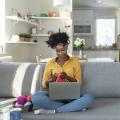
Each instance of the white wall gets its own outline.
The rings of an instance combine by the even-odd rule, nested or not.
[[[26,62],[36,62],[35,56],[38,55],[42,55],[43,57],[43,58],[55,56],[55,52],[52,49],[48,48],[45,42],[48,38],[49,37],[37,37],[38,41],[38,45],[34,45],[18,44],[6,44],[6,51],[8,54],[9,55],[13,56],[13,61]],[[19,12],[23,15],[28,13],[35,14],[39,15],[41,12],[55,11],[59,16],[59,10],[53,7],[53,0],[6,0],[6,15],[11,15],[11,9],[13,8],[18,9]],[[6,40],[10,40],[12,34],[17,34],[22,32],[31,33],[30,28],[32,27],[34,27],[27,24],[21,23],[17,23],[12,21],[6,20]],[[61,24],[63,21],[48,21],[44,24],[45,23],[41,23],[45,26],[45,24],[47,25],[46,28],[55,30],[55,32],[59,30],[57,29],[61,28],[61,30],[63,30],[63,26],[61,26]],[[71,54],[72,50],[72,47],[69,47],[69,51]],[[73,44],[69,45],[72,46],[72,45]],[[34,39],[36,39],[35,37]]]
[[[95,17],[97,18],[98,16],[98,18],[101,17],[107,17],[105,16],[110,17],[115,17],[116,15],[116,9],[108,8],[105,9],[105,8],[101,9],[98,9],[94,10]]]
[[[116,13],[117,15],[117,35],[119,35],[120,33],[120,9],[118,9]]]

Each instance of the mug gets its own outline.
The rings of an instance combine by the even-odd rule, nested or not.
[[[21,120],[21,108],[13,108],[10,113],[10,120]]]

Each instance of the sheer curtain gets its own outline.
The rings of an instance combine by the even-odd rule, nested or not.
[[[111,18],[107,19],[106,18],[104,19],[96,19],[96,33],[97,31],[96,38],[96,45],[99,46],[112,46],[113,43],[115,43],[115,18]]]
[[[3,48],[5,45],[5,0],[0,0],[0,53],[3,52]]]

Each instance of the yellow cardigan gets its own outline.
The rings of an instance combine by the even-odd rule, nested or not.
[[[81,68],[81,66],[78,58],[76,57],[69,57],[69,60],[66,61],[63,66],[60,66],[58,63],[57,65],[56,58],[52,58],[47,64],[43,75],[42,86],[44,88],[46,88],[46,83],[45,85],[46,80],[50,79],[52,76],[53,75],[56,73],[59,73],[64,72],[69,76],[75,78],[78,82],[82,83]]]

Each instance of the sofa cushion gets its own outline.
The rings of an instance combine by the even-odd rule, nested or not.
[[[31,94],[31,87],[33,83],[32,80],[40,78],[37,76],[39,75],[35,73],[39,71],[39,68],[36,67],[39,65],[32,63],[0,63],[0,97],[17,97],[21,95],[27,95]],[[38,69],[37,71],[35,70]],[[39,85],[40,87],[40,84]]]
[[[31,94],[32,94],[37,91],[42,90],[42,79],[45,67],[46,64],[44,63],[40,63],[42,64],[38,64],[36,68],[35,73],[34,73],[36,77],[33,78],[32,84],[31,88],[32,86],[31,90]]]
[[[81,63],[82,67],[83,78],[84,82],[83,87],[83,93],[84,93],[88,92],[92,94],[96,97],[120,97],[120,63],[112,62],[89,62],[85,63]]]
[[[22,118],[26,120],[120,120],[120,114],[119,116],[120,106],[120,97],[119,99],[117,98],[112,98],[114,99],[110,98],[98,98],[100,99],[96,99],[94,104],[92,108],[86,111],[73,112],[67,113],[58,113],[54,115],[35,115],[32,113],[26,113],[22,114]]]
[[[1,57],[0,58],[0,62],[12,62],[12,56],[3,56]]]
[[[0,107],[3,107],[11,105],[13,102],[17,100],[17,98],[0,98]]]

